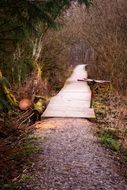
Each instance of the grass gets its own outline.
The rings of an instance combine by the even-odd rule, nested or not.
[[[115,152],[116,153],[118,158],[119,158],[120,163],[127,164],[127,148],[125,147],[124,146],[120,141],[119,137],[115,134],[117,133],[113,133],[112,130],[105,130],[101,128],[99,132],[99,136],[100,142],[108,148]]]
[[[120,152],[121,147],[121,143],[119,141],[117,137],[113,136],[110,132],[111,131],[101,131],[100,136],[100,141],[109,148],[113,150],[113,151]]]

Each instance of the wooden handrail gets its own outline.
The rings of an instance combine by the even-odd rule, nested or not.
[[[91,82],[96,83],[110,83],[112,81],[102,80],[98,80],[85,78],[83,79],[78,79],[77,81]]]

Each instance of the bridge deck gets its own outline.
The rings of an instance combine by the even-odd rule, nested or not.
[[[94,109],[90,107],[91,103],[91,91],[89,87],[86,82],[78,81],[76,80],[79,79],[87,78],[87,72],[85,68],[85,65],[78,65],[74,70],[71,76],[66,81],[64,86],[58,94],[52,98],[51,99],[46,109],[42,115],[42,117],[70,117],[89,118],[95,118],[95,116]]]

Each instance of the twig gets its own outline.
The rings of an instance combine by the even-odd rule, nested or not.
[[[25,122],[29,119],[35,114],[33,112],[31,115],[24,120],[19,124],[19,127]]]

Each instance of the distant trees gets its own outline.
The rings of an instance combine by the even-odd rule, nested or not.
[[[80,18],[82,17],[83,29],[83,35],[84,37],[89,43],[94,50],[94,62],[91,66],[91,68],[90,72],[93,76],[93,77],[111,80],[113,85],[117,91],[125,93],[127,93],[127,57],[126,55],[127,49],[127,5],[126,0],[117,1],[115,0],[105,0],[107,1],[99,0],[95,0],[94,2],[94,6],[89,9],[89,14],[86,13],[88,12],[81,12],[82,16]]]

